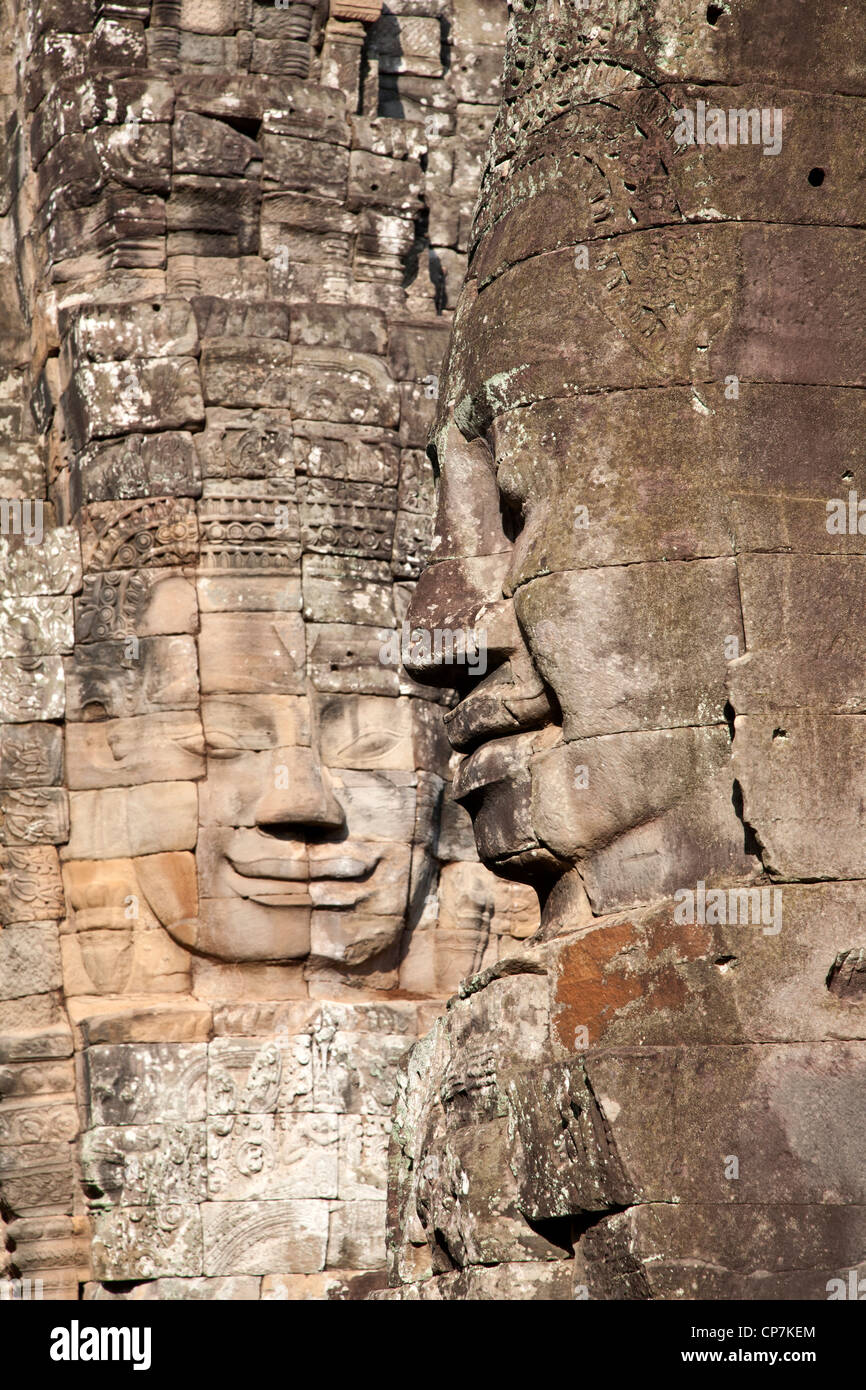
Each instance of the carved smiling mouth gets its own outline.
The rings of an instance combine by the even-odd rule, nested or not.
[[[366,853],[363,857],[347,845],[307,845],[303,854],[264,853],[260,854],[226,853],[225,860],[229,867],[231,886],[239,896],[270,906],[353,906],[368,894],[367,883],[374,873],[381,858],[381,852]]]

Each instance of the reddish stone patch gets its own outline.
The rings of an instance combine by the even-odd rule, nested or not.
[[[584,1026],[588,1031],[590,1044],[597,1042],[603,1033],[612,1014],[642,993],[639,979],[608,974],[611,960],[629,945],[640,945],[639,929],[629,922],[620,922],[596,930],[563,948],[559,954],[559,970],[556,987],[554,1029],[559,1040],[568,1050],[574,1050],[577,1029]]]
[[[635,999],[644,998],[649,1011],[684,1008],[688,992],[673,963],[650,966],[663,952],[675,949],[677,961],[702,959],[711,948],[711,932],[705,925],[678,925],[665,913],[651,921],[636,923],[628,921],[602,926],[562,948],[559,954],[554,1023],[557,1038],[568,1050],[575,1050],[577,1029],[587,1028],[589,1045],[598,1043],[616,1014]],[[644,968],[626,976],[624,953],[634,951]]]
[[[705,924],[679,924],[675,922],[671,913],[661,913],[645,926],[646,950],[648,959],[653,960],[664,951],[673,947],[677,948],[679,960],[695,960],[703,958],[712,948],[711,931]]]

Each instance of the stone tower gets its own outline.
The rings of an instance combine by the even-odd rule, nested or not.
[[[445,722],[460,761],[453,794],[472,816],[480,858],[504,878],[535,886],[543,912],[539,935],[465,984],[403,1071],[392,1151],[390,1223],[392,1298],[825,1299],[866,1259],[864,1128],[866,1117],[866,782],[866,650],[858,621],[866,580],[862,387],[866,376],[863,144],[866,34],[853,8],[794,0],[513,1],[503,82],[430,447],[440,475],[437,530],[408,614],[415,629],[486,628],[489,671],[479,683],[417,642],[408,664],[416,680],[455,685],[461,698]],[[429,1252],[433,1277],[418,1279],[419,1250]]]

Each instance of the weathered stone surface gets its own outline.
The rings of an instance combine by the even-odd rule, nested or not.
[[[207,1181],[205,1127],[200,1123],[168,1125],[136,1125],[123,1128],[95,1128],[88,1131],[81,1143],[81,1163],[85,1190],[92,1202],[102,1205],[126,1207],[185,1204],[204,1200]]]
[[[261,695],[300,694],[303,689],[304,647],[304,629],[300,616],[292,613],[254,614],[203,613],[201,619],[199,653],[202,692],[209,695],[230,692]]]
[[[526,1262],[504,1263],[488,1268],[477,1266],[443,1275],[435,1279],[424,1278],[418,1283],[408,1282],[385,1292],[371,1294],[371,1299],[387,1301],[466,1301],[567,1301],[579,1296],[575,1291],[575,1279],[571,1262]]]
[[[63,1208],[71,1202],[73,1193],[73,1176],[69,1159],[69,1146],[48,1143],[37,1146],[28,1145],[0,1152],[0,1176],[3,1184],[4,1204],[13,1215],[19,1215],[31,1210]]]
[[[128,502],[96,502],[82,509],[79,517],[83,564],[87,571],[111,571],[116,569],[178,565],[195,562],[197,555],[197,533],[195,513],[190,501],[168,497]]]
[[[102,304],[68,316],[65,310],[59,317],[59,331],[66,340],[66,349],[74,360],[97,361],[123,360],[129,358],[184,357],[194,356],[198,343],[195,319],[189,305],[182,299],[164,299],[157,303],[119,304]]]
[[[64,991],[72,1004],[79,997],[91,999],[95,996],[126,994],[136,998],[157,995],[162,998],[187,994],[190,987],[190,967],[188,954],[180,948],[162,931],[127,923],[123,928],[93,928],[85,932],[63,934],[61,941]],[[167,1040],[175,1041],[179,1032],[182,1040],[198,1037],[195,1028],[183,1029],[169,1028]],[[121,1033],[119,1039],[125,1042],[128,1038]]]
[[[264,187],[269,191],[296,190],[303,193],[311,192],[342,200],[345,196],[349,159],[347,151],[342,147],[322,141],[314,143],[283,135],[268,132],[263,136],[264,160]]]
[[[0,1035],[0,1061],[43,1061],[47,1058],[66,1057],[72,1054],[72,1037],[65,1023],[59,1023],[54,1027],[41,1032]],[[27,1001],[38,1000],[46,996],[23,996]]]
[[[712,623],[722,633],[742,641],[735,565],[731,562],[712,561],[682,566],[609,568],[536,580],[520,593],[516,607],[520,622],[530,625],[537,640],[537,659],[542,675],[550,681],[553,667],[544,642],[548,639],[557,650],[557,676],[563,692],[580,689],[579,711],[565,704],[563,729],[566,738],[618,732],[630,727],[659,727],[663,719],[687,725],[722,722],[725,699],[725,641],[705,651],[705,667],[685,666],[680,657],[685,634]],[[598,706],[593,698],[592,671],[603,668],[606,676],[600,683]],[[642,718],[641,701],[647,700],[647,717]],[[616,672],[622,671],[623,686],[618,686]],[[678,689],[676,681],[691,683]],[[657,679],[664,692],[652,685]]]
[[[398,671],[392,665],[383,665],[381,651],[391,652],[394,630],[361,624],[325,623],[311,625],[308,637],[308,663],[313,684],[318,691],[347,694],[357,692],[366,695],[396,695],[400,692]]]
[[[399,393],[381,360],[369,354],[347,352],[334,349],[297,346],[293,360],[291,407],[293,415],[301,419],[377,425],[393,428],[397,426],[399,415]]]
[[[859,592],[864,576],[864,559],[853,555],[747,555],[738,564],[743,607],[745,642],[743,656],[732,665],[730,677],[731,701],[738,715],[751,715],[782,708],[828,710],[841,714],[855,714],[863,711],[864,703],[858,674],[860,633],[853,624],[843,645],[834,639],[839,628],[849,629],[850,614],[860,606]],[[772,620],[780,608],[787,614],[784,626]]]
[[[209,295],[196,297],[192,302],[201,337],[232,338],[245,337],[287,339],[289,335],[290,316],[288,306],[278,301],[246,304],[229,299]]]
[[[320,1274],[278,1274],[266,1276],[262,1281],[261,1296],[264,1301],[363,1301],[385,1285],[385,1277],[381,1271],[359,1273],[353,1270],[329,1270]]]
[[[7,725],[0,732],[0,784],[5,788],[17,788],[54,785],[60,782],[62,767],[62,732],[57,726],[45,723]]]
[[[13,1102],[4,1099],[4,1112],[0,1127],[0,1136],[4,1145],[33,1145],[44,1142],[72,1141],[77,1135],[78,1123],[74,1106],[44,1099],[38,1104],[29,1099],[25,1101]]]
[[[156,1278],[162,1276],[193,1276],[202,1274],[202,1240],[200,1208],[194,1205],[171,1205],[121,1207],[93,1214],[92,1266],[95,1278],[107,1281]]]
[[[68,786],[74,790],[84,790],[103,787],[136,786],[144,782],[191,780],[205,775],[204,742],[201,723],[197,715],[178,713],[148,715],[132,720],[107,720],[96,723],[68,724],[66,731],[67,745],[66,762]]]
[[[863,871],[859,753],[866,731],[862,717],[793,711],[784,707],[770,716],[738,716],[735,722],[736,741],[731,762],[743,796],[743,817],[757,838],[766,867],[785,880],[822,877],[861,878]],[[801,789],[808,780],[815,801],[801,802]]]
[[[0,990],[4,999],[26,996],[59,988],[61,981],[57,927],[54,923],[26,920],[14,925],[16,918],[9,916],[8,909],[3,912],[3,929],[0,935]]]
[[[27,1100],[34,1096],[45,1096],[68,1095],[71,1099],[75,1094],[75,1076],[72,1061],[58,1061],[44,1064],[35,1068],[29,1063],[10,1063],[0,1071],[0,1091],[5,1103],[7,1098]]]
[[[244,1112],[314,1112],[320,1115],[387,1115],[396,1082],[396,1063],[405,1053],[409,1041],[405,1035],[353,1030],[351,1018],[340,1018],[339,1006],[329,1005],[317,1009],[308,1025],[291,1036],[291,1048],[269,1049],[249,1041],[219,1039],[210,1046],[211,1109]]]
[[[376,626],[390,627],[395,621],[390,572],[384,562],[347,554],[333,555],[316,553],[303,556],[304,617],[313,622],[337,621],[351,624],[369,622]]]
[[[359,769],[415,769],[410,702],[366,696],[335,696],[322,701],[319,714],[322,755],[328,767]]]
[[[220,407],[210,407],[207,412],[207,428],[194,440],[205,478],[240,481],[246,479],[283,479],[285,491],[290,492],[294,471],[292,421],[286,409],[227,409]]]
[[[205,415],[197,360],[190,357],[152,357],[115,362],[81,362],[76,366],[66,397],[66,405],[71,429],[79,447],[97,439],[139,430],[180,430],[200,424]]]
[[[249,1276],[229,1276],[222,1278],[169,1277],[149,1279],[121,1292],[115,1287],[91,1283],[85,1286],[84,1301],[228,1301],[256,1301],[260,1296],[261,1279]]]
[[[323,1201],[298,1200],[227,1202],[208,1201],[201,1208],[205,1248],[204,1269],[208,1275],[263,1273],[275,1267],[294,1273],[314,1272],[324,1268],[328,1231],[328,1204]]]
[[[830,1203],[817,1206],[750,1206],[745,1223],[740,1209],[689,1206],[685,1222],[680,1208],[658,1204],[644,1204],[605,1220],[587,1243],[587,1262],[581,1276],[590,1299],[627,1298],[805,1300],[824,1300],[840,1270],[856,1269],[859,1278],[863,1239],[860,1214]],[[635,1243],[656,1253],[637,1277],[625,1251]],[[785,1248],[784,1262],[767,1260],[767,1249]],[[604,1242],[615,1255],[607,1260],[592,1259]]]
[[[0,838],[6,845],[47,843],[62,844],[67,840],[69,832],[68,796],[63,788],[34,787],[0,792]]]
[[[198,626],[195,588],[186,575],[173,568],[144,568],[135,570],[115,570],[89,576],[75,602],[76,643],[103,642],[122,637],[139,639],[159,634],[194,632]],[[136,642],[131,642],[124,654],[130,660],[136,659]],[[85,651],[81,658],[86,660],[89,654]]]
[[[288,343],[270,339],[256,339],[254,352],[250,352],[250,340],[243,338],[207,339],[202,353],[202,369],[205,397],[208,404],[221,404],[232,408],[253,407],[288,407],[290,403],[290,390],[293,349]]]
[[[331,1205],[327,1257],[327,1265],[332,1268],[359,1266],[369,1268],[385,1267],[384,1248],[385,1200],[370,1201],[362,1199],[357,1199],[350,1202],[340,1202]]]
[[[230,571],[199,575],[197,582],[197,593],[200,612],[264,611],[268,612],[297,611],[301,608],[300,584],[295,576],[288,578],[251,573],[246,575],[243,585],[239,585],[236,577]]]
[[[135,1004],[124,1004],[120,1009],[109,1003],[102,1006],[88,999],[84,1014],[79,1014],[73,1001],[69,1015],[80,1027],[85,1043],[194,1042],[207,1041],[211,1032],[212,1014],[208,1005],[195,1003],[184,997],[181,1001]]]
[[[191,112],[183,111],[178,113],[173,130],[173,168],[180,173],[226,175],[242,177],[251,171],[249,165],[261,160],[261,150],[255,142],[222,122],[204,117]]]
[[[151,1044],[147,1045],[92,1046],[88,1051],[88,1081],[87,1104],[91,1124],[98,1126],[148,1125],[168,1120],[191,1122],[205,1119],[206,1047],[202,1044]]]
[[[153,435],[130,434],[120,444],[110,443],[92,447],[83,452],[79,460],[83,502],[117,500],[158,495],[199,496],[201,485],[193,439],[189,433],[169,431]]]
[[[0,1029],[5,1035],[27,1030],[28,1010],[32,1011],[29,1016],[35,1030],[51,1030],[56,1026],[63,1026],[65,1018],[61,1000],[56,996],[48,995],[40,996],[25,997],[14,1003],[7,1003],[0,1007]],[[34,1037],[39,1035],[34,1031]]]
[[[536,888],[543,908],[537,936],[494,933],[495,904],[466,864],[445,867],[437,931],[421,924],[400,978],[408,989],[434,972],[457,991],[445,1015],[407,1059],[399,1084],[389,1168],[390,1279],[406,1299],[517,1297],[632,1299],[826,1298],[829,1272],[861,1263],[862,1172],[853,1137],[859,1124],[862,977],[859,746],[862,697],[857,619],[862,547],[859,523],[859,196],[848,173],[822,203],[831,148],[845,172],[856,167],[846,106],[858,93],[765,33],[755,5],[731,16],[685,3],[658,14],[513,7],[505,71],[471,233],[447,206],[436,221],[440,301],[450,305],[464,244],[470,261],[442,373],[424,362],[412,338],[394,344],[394,362],[405,355],[400,496],[391,569],[409,578],[424,554],[424,493],[412,476],[425,443],[419,385],[437,402],[430,446],[441,478],[429,563],[404,617],[419,634],[405,664],[417,681],[458,690],[445,727],[458,754],[453,794],[471,815],[481,864]],[[448,132],[428,153],[428,175],[451,191],[472,181],[477,148]],[[715,102],[757,131],[682,144],[675,126]],[[490,56],[463,39],[460,19],[451,52],[466,96],[494,91]],[[485,664],[478,670],[420,638],[484,627]],[[477,972],[460,984],[448,954]],[[827,43],[852,42],[841,23]],[[453,817],[443,843],[460,843]]]
[[[71,651],[72,644],[72,602],[70,598],[39,596],[0,600],[0,660],[10,658],[28,658]]]
[[[51,529],[37,545],[22,544],[14,545],[4,536],[0,541],[0,563],[3,567],[4,589],[8,595],[32,596],[38,594],[63,594],[75,592],[81,585],[81,560],[77,533],[70,526]]]
[[[0,918],[4,923],[33,922],[62,916],[63,902],[56,848],[49,845],[11,845],[0,850],[0,867],[2,871],[0,882]]]
[[[384,1286],[385,1153],[397,1067],[452,993],[443,1056],[424,1054],[414,1094],[423,1117],[392,1215],[393,1273],[411,1298],[818,1297],[837,1259],[861,1263],[852,1149],[862,1028],[858,784],[860,530],[827,528],[828,506],[866,485],[860,475],[862,42],[852,16],[744,0],[734,16],[684,0],[663,7],[516,7],[503,83],[505,0],[408,0],[379,16],[376,3],[242,7],[220,0],[101,6],[37,0],[21,32],[0,19],[5,140],[0,403],[5,501],[45,504],[38,544],[3,510],[0,651],[1,937],[53,942],[13,971],[28,992],[0,1001],[3,1166],[17,1266],[43,1278],[46,1296],[360,1299]],[[712,96],[720,105],[783,107],[783,148],[676,145],[672,105]],[[704,881],[748,893],[783,890],[782,928],[673,923],[671,895]],[[485,628],[484,669],[398,667],[402,621],[429,629]],[[727,1114],[768,1174],[699,1191]],[[89,1056],[106,1047],[134,1060],[105,1080],[119,1113],[86,1115]],[[198,1114],[204,1068],[192,1083],[171,1049],[208,1046],[209,1110]],[[70,788],[72,840],[56,873]],[[124,1111],[140,1083],[147,1119]],[[27,51],[19,91],[9,57]],[[436,562],[406,610],[428,553]],[[801,1205],[782,1194],[786,1162]],[[718,1081],[710,1114],[702,1078]]]
[[[202,568],[209,571],[245,569],[254,572],[297,573],[300,554],[298,509],[291,490],[277,496],[231,495],[208,496],[199,503],[198,516],[200,531]]]
[[[144,637],[137,643],[124,640],[78,644],[74,655],[66,661],[66,684],[69,719],[86,721],[105,718],[127,718],[170,710],[190,710],[198,704],[198,663],[195,639],[189,636]]]
[[[233,1117],[230,1122],[219,1119],[208,1126],[208,1191],[211,1198],[221,1201],[241,1201],[265,1198],[272,1200],[310,1198],[335,1198],[338,1194],[338,1125],[336,1116],[247,1114]]]
[[[665,411],[656,411],[651,393],[628,390],[570,400],[542,400],[524,410],[503,412],[493,426],[494,451],[503,471],[513,475],[516,504],[530,489],[536,498],[512,557],[508,580],[513,586],[544,572],[642,560],[687,559],[725,555],[736,549],[765,548],[844,554],[863,552],[859,533],[830,536],[826,529],[828,499],[848,495],[840,481],[840,460],[856,458],[857,409],[851,392],[831,387],[797,387],[743,381],[739,403],[726,399],[723,383],[702,382],[693,389],[674,386],[667,391]],[[722,491],[703,465],[707,457],[724,457],[726,485]],[[573,511],[552,503],[566,492],[576,497]],[[659,449],[648,454],[643,445],[651,430]],[[595,440],[605,438],[604,458],[596,461]]]
[[[58,655],[36,655],[28,658],[25,664],[14,658],[0,658],[0,717],[5,724],[27,724],[35,720],[61,719],[64,712],[65,699],[62,658]]]
[[[358,1200],[381,1200],[387,1186],[387,1154],[391,1125],[389,1117],[372,1115],[346,1115],[340,1117],[339,1178],[339,1196],[344,1202]]]
[[[161,783],[149,783],[129,788],[111,788],[94,791],[77,791],[70,794],[70,839],[63,852],[65,859],[106,859],[155,854],[167,851],[191,849],[195,845],[197,829],[197,799],[195,783],[168,781]]]

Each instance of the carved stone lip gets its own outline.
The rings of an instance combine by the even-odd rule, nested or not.
[[[468,751],[482,742],[516,732],[520,728],[499,694],[480,693],[469,696],[446,715],[444,721],[449,742],[457,751]]]
[[[522,732],[488,740],[463,759],[454,777],[453,792],[455,799],[459,801],[486,786],[503,781],[525,780],[529,776],[528,767],[529,758],[535,739],[535,730]]]
[[[377,853],[372,860],[362,860],[345,854],[319,860],[310,860],[310,875],[312,879],[350,880],[365,879],[371,874],[381,859],[381,854]]]
[[[246,859],[227,854],[226,858],[231,867],[239,876],[260,879],[283,880],[306,882],[310,878],[309,868],[306,859],[272,856],[250,859]]]
[[[445,715],[444,722],[449,742],[458,751],[471,752],[489,741],[537,728],[554,721],[554,711],[549,696],[540,681],[515,681],[502,669],[462,699],[459,704]]]
[[[311,907],[312,901],[309,890],[309,879],[285,878],[276,873],[265,876],[247,872],[239,872],[230,867],[228,887],[240,899],[248,899],[268,907]]]
[[[227,854],[226,859],[232,870],[240,879],[263,880],[285,883],[290,882],[307,885],[312,881],[320,882],[363,881],[370,877],[380,861],[381,853],[377,851],[373,855],[362,858],[350,854],[338,852],[328,857],[323,856],[320,851],[319,857],[303,858],[273,855],[249,858]]]

